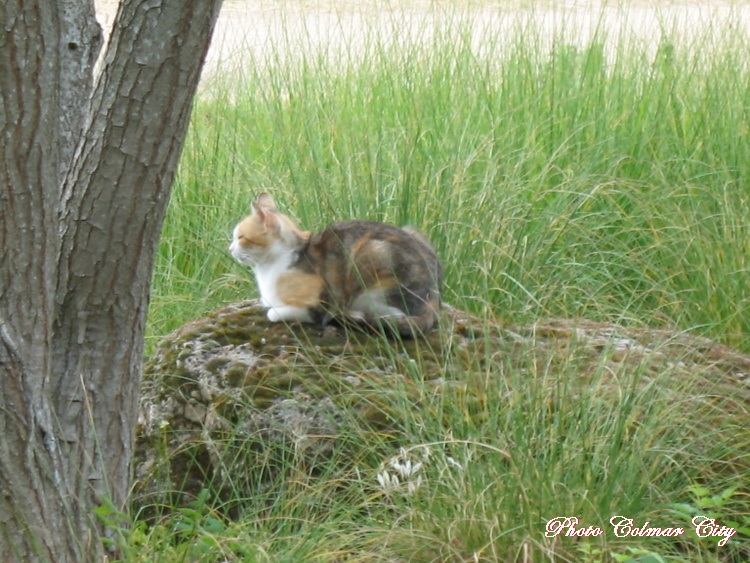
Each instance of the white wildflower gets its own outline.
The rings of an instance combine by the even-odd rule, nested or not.
[[[418,489],[421,485],[422,481],[422,476],[420,475],[418,476],[417,476],[416,480],[409,481],[407,484],[407,490],[410,494],[414,494]]]
[[[446,460],[450,466],[451,466],[460,470],[463,470],[463,466],[452,457],[447,455],[446,456]]]
[[[376,478],[382,489],[386,492],[397,489],[401,485],[397,475],[391,475],[386,471],[382,471],[384,472],[379,473]]]
[[[413,461],[410,451],[402,447],[397,455],[389,459],[381,466],[381,470],[376,476],[378,482],[383,490],[388,492],[405,486],[408,493],[414,493],[422,485],[422,476],[418,474],[423,467],[424,461]]]
[[[392,468],[400,473],[402,467],[400,461],[396,458],[391,458],[388,463]]]

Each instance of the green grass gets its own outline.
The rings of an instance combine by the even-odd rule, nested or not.
[[[274,60],[247,61],[247,70],[210,97],[199,99],[163,237],[155,281],[151,335],[162,334],[203,308],[253,293],[246,270],[233,265],[226,251],[230,230],[260,190],[272,191],[281,205],[307,228],[320,228],[328,222],[355,217],[417,225],[430,234],[446,267],[446,300],[474,310],[492,306],[514,320],[544,316],[583,316],[699,329],[728,343],[750,351],[746,276],[750,251],[748,179],[750,170],[748,59],[736,34],[716,45],[705,39],[680,50],[664,39],[653,61],[623,40],[609,56],[599,36],[583,47],[554,42],[550,53],[541,48],[541,37],[519,36],[507,46],[483,44],[483,55],[477,56],[458,28],[435,35],[429,44],[379,44],[377,35],[369,38],[367,59],[346,67],[309,52],[274,66]]]
[[[267,191],[305,228],[315,230],[335,220],[358,218],[417,225],[431,237],[446,268],[445,301],[472,312],[520,323],[546,317],[583,317],[628,325],[670,327],[698,332],[750,353],[750,58],[739,26],[715,25],[715,35],[665,38],[652,55],[624,36],[613,46],[601,35],[581,47],[525,29],[510,39],[484,41],[479,53],[459,20],[423,42],[404,40],[386,44],[375,34],[364,38],[365,55],[342,64],[308,49],[294,49],[294,39],[272,47],[269,58],[254,61],[198,100],[161,242],[153,289],[149,342],[218,305],[256,295],[251,272],[233,262],[227,251],[231,229],[257,193]],[[686,506],[704,507],[749,528],[750,493],[737,475],[716,470],[716,459],[732,459],[747,470],[750,444],[738,438],[750,422],[738,414],[717,426],[706,425],[713,415],[659,391],[658,377],[645,389],[625,383],[616,401],[593,385],[581,390],[573,384],[578,367],[574,355],[564,364],[512,369],[490,353],[464,389],[439,398],[422,389],[424,400],[413,406],[406,389],[382,389],[387,394],[402,393],[403,445],[436,444],[417,494],[381,492],[374,477],[383,458],[371,453],[353,463],[342,454],[339,481],[306,482],[291,477],[279,486],[279,499],[270,511],[261,501],[234,523],[215,516],[207,503],[156,528],[139,527],[130,539],[143,560],[336,561],[452,561],[529,559],[598,560],[606,554],[636,558],[650,552],[666,559],[714,560],[738,550],[695,539],[614,539],[607,522],[615,513],[662,526],[685,523]],[[544,538],[545,520],[561,515],[577,515],[584,525],[604,526],[606,537],[577,540]],[[461,470],[447,462],[444,449],[463,466]]]

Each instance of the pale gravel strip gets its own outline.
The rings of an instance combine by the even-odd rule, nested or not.
[[[609,50],[622,40],[640,46],[647,53],[653,53],[664,36],[676,41],[697,40],[701,46],[710,46],[712,41],[726,39],[727,29],[741,37],[750,35],[750,2],[710,0],[678,1],[652,0],[611,1],[579,0],[556,1],[510,0],[435,0],[429,1],[343,0],[225,0],[204,73],[205,80],[220,74],[225,75],[249,63],[262,66],[265,56],[284,56],[279,47],[287,47],[290,57],[300,52],[322,54],[327,57],[346,60],[364,56],[366,40],[376,36],[383,46],[395,41],[404,44],[426,42],[436,33],[456,25],[469,30],[472,46],[478,50],[489,41],[495,47],[513,39],[519,31],[527,30],[542,39],[561,38],[573,44],[585,45],[598,33],[607,39]],[[117,0],[96,0],[97,14],[106,32],[114,17]]]

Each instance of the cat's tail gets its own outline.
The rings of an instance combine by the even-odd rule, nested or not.
[[[441,303],[440,293],[436,291],[430,291],[428,297],[422,304],[420,312],[417,314],[388,317],[384,319],[391,329],[398,333],[402,338],[415,338],[422,337],[435,327],[439,319],[439,314]]]

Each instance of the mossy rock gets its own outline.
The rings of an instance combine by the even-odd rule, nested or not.
[[[377,335],[332,325],[325,327],[269,323],[256,300],[226,306],[188,324],[163,339],[145,366],[137,431],[135,504],[139,507],[187,502],[206,487],[219,496],[248,496],[274,480],[273,465],[288,466],[290,455],[309,476],[318,473],[343,431],[356,428],[359,433],[375,432],[381,437],[397,430],[396,415],[383,400],[383,388],[391,380],[405,381],[414,371],[415,358],[420,359],[420,377],[438,379],[441,371],[438,357],[443,342],[435,332],[423,340],[398,342]]]
[[[631,373],[645,381],[654,374],[667,375],[665,392],[670,392],[668,381],[682,382],[675,389],[722,399],[722,408],[750,422],[750,357],[700,337],[677,331],[622,327],[586,321],[557,320],[521,325],[489,321],[445,306],[439,328],[422,339],[401,341],[332,325],[322,326],[271,324],[255,300],[229,305],[187,324],[165,338],[146,364],[137,428],[135,506],[141,508],[179,505],[196,497],[204,488],[212,491],[216,498],[247,498],[267,490],[280,478],[277,472],[292,466],[312,480],[322,472],[335,449],[366,446],[361,438],[369,433],[399,443],[405,395],[415,404],[429,395],[452,393],[486,402],[483,391],[488,375],[498,378],[511,371],[533,377],[553,373],[557,366],[565,366],[566,377],[572,364],[582,387],[597,377],[603,393],[610,393],[616,401]],[[350,441],[339,439],[355,428],[359,439]],[[361,452],[351,451],[352,460]],[[607,383],[601,386],[603,372]]]

